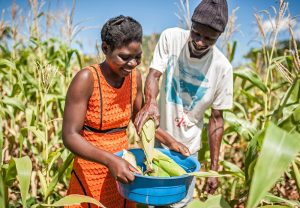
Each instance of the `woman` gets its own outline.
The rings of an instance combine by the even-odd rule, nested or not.
[[[118,194],[115,180],[125,183],[129,183],[134,180],[133,172],[139,173],[135,168],[126,161],[114,155],[114,153],[128,148],[128,143],[126,133],[126,128],[131,118],[134,119],[136,112],[138,112],[142,104],[142,83],[140,73],[134,68],[141,63],[142,26],[131,17],[119,16],[110,19],[106,22],[101,31],[102,49],[106,57],[104,62],[87,67],[81,70],[74,78],[68,90],[66,100],[63,123],[63,139],[64,145],[76,155],[74,162],[68,194],[79,194],[93,197],[98,200],[107,208],[130,207],[135,207],[134,203],[127,201]],[[94,207],[94,205],[86,203],[76,207]]]

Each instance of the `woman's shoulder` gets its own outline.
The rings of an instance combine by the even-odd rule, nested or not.
[[[84,68],[77,72],[77,73],[74,78],[80,79],[81,81],[85,82],[89,82],[93,80],[93,73],[91,69],[89,68],[91,67],[86,67]]]
[[[92,70],[88,67],[86,67],[77,72],[77,73],[74,77],[71,83],[70,88],[75,89],[75,92],[84,92],[89,95],[91,95],[93,91],[94,79]]]

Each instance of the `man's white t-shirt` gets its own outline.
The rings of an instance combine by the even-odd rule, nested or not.
[[[204,112],[210,107],[221,110],[231,108],[233,100],[233,76],[232,67],[228,60],[219,50],[216,46],[213,46],[207,54],[200,59],[196,58],[191,58],[188,45],[188,41],[190,37],[190,31],[179,28],[171,28],[162,32],[158,43],[155,49],[150,67],[163,73],[163,78],[160,91],[159,104],[160,116],[160,127],[166,131],[178,141],[186,145],[192,154],[196,152],[200,149],[201,136],[203,124]]]

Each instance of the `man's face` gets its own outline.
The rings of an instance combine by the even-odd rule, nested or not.
[[[208,52],[210,48],[214,45],[221,34],[221,32],[215,30],[208,26],[198,23],[193,22],[191,27],[189,45],[190,52],[192,55],[200,58]]]

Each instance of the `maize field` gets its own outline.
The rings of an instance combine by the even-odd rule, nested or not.
[[[188,208],[217,207],[251,208],[258,207],[300,207],[300,74],[299,41],[296,40],[292,24],[288,28],[289,38],[285,41],[279,40],[277,23],[286,17],[292,19],[288,12],[288,4],[282,0],[274,7],[275,13],[266,10],[262,13],[255,13],[256,24],[261,47],[250,49],[246,57],[248,62],[234,67],[234,108],[223,113],[225,124],[220,156],[218,172],[209,171],[210,163],[209,146],[207,134],[202,133],[202,147],[198,156],[201,166],[201,172],[195,173],[197,177],[194,198]],[[79,49],[71,48],[74,37],[81,29],[72,22],[72,11],[67,11],[61,21],[65,23],[60,38],[50,36],[51,25],[47,24],[54,15],[42,10],[37,0],[29,0],[32,15],[28,29],[29,33],[26,38],[20,32],[23,19],[18,10],[16,3],[12,4],[9,22],[3,16],[0,22],[0,149],[0,207],[56,207],[83,202],[89,202],[101,206],[95,199],[77,195],[66,196],[74,155],[63,146],[62,137],[62,120],[67,89],[74,75],[83,67],[102,61],[104,57],[102,53],[95,55],[86,55]],[[239,43],[231,38],[236,14],[234,9],[231,15],[227,29],[220,41],[228,60],[234,61]],[[144,82],[159,33],[144,37],[142,62],[139,68]],[[154,144],[153,134],[141,139],[144,146],[150,145],[147,163],[153,169],[167,167],[162,159],[157,159],[151,150]],[[210,176],[219,177],[219,185],[215,195],[209,195],[202,190],[205,183],[205,179]],[[277,21],[271,32],[264,31],[261,20],[265,12]],[[210,110],[205,113],[203,132],[206,132]],[[170,174],[166,169],[160,169],[159,174]]]

